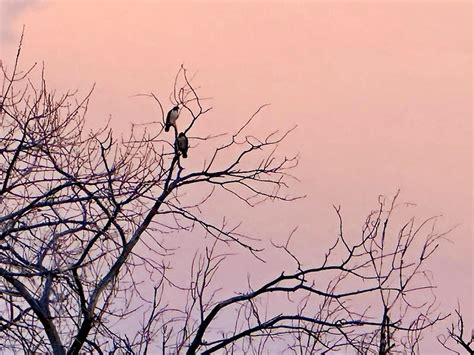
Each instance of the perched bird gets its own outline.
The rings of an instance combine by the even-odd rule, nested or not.
[[[175,126],[176,127],[175,123],[178,118],[179,114],[179,107],[178,105],[176,106],[168,112],[166,119],[165,126],[165,132],[168,132],[171,126]]]
[[[177,147],[180,153],[181,151],[183,158],[187,158],[187,153],[189,146],[188,139],[184,133],[182,132],[178,134],[177,141]]]

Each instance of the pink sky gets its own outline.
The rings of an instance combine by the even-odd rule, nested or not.
[[[0,0],[2,29],[0,46],[3,63],[12,63],[22,24],[27,25],[22,64],[45,61],[49,86],[62,90],[80,88],[83,93],[95,82],[97,86],[89,112],[89,119],[102,124],[111,113],[113,127],[124,131],[129,123],[155,120],[158,112],[153,102],[131,95],[153,91],[167,102],[175,74],[182,62],[193,73],[205,96],[213,96],[213,109],[207,118],[214,130],[229,131],[249,117],[260,104],[271,103],[256,123],[256,131],[291,128],[295,123],[299,127],[282,148],[290,153],[300,152],[301,162],[294,174],[302,181],[292,186],[295,194],[308,194],[307,199],[293,204],[289,213],[287,205],[270,204],[251,213],[233,210],[234,217],[264,236],[285,237],[294,226],[300,226],[294,248],[306,259],[314,245],[326,246],[338,224],[331,206],[341,204],[349,227],[358,231],[368,210],[375,207],[379,193],[390,196],[401,188],[401,200],[417,203],[412,213],[422,217],[443,214],[442,227],[460,225],[449,237],[455,243],[443,245],[433,269],[441,302],[450,311],[459,298],[470,325],[473,319],[472,208],[472,2],[436,1],[389,2],[277,1],[273,2],[239,1],[229,2],[181,1],[175,4],[156,1],[128,2],[97,1],[17,2]]]

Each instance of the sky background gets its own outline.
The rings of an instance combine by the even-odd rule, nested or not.
[[[22,26],[25,25],[25,37],[21,62],[25,67],[36,62],[45,62],[48,86],[59,91],[78,88],[83,94],[96,82],[96,87],[88,114],[89,123],[100,125],[111,116],[115,131],[125,131],[131,122],[148,122],[156,119],[159,111],[154,102],[134,94],[154,92],[170,107],[168,98],[176,73],[182,63],[194,74],[204,96],[210,96],[213,109],[206,117],[213,129],[226,133],[238,127],[263,103],[272,103],[261,115],[254,128],[256,134],[299,126],[282,147],[283,152],[300,154],[300,166],[293,172],[301,181],[291,186],[294,195],[305,194],[307,198],[289,205],[271,203],[252,211],[231,204],[229,215],[263,238],[284,239],[295,226],[299,227],[292,246],[308,263],[331,242],[337,228],[337,220],[331,205],[341,205],[349,232],[359,232],[367,213],[377,206],[377,195],[393,196],[400,188],[400,201],[417,203],[409,213],[421,217],[441,215],[440,228],[458,227],[449,235],[451,241],[443,244],[432,267],[441,305],[450,312],[459,299],[469,324],[473,325],[472,200],[472,4],[468,1],[339,2],[329,1],[180,1],[175,3],[155,1],[1,1],[0,57],[4,64],[12,65]]]

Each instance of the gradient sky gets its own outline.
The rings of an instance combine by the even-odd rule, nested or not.
[[[293,193],[309,195],[306,199],[293,204],[289,213],[288,205],[270,204],[253,212],[233,210],[234,217],[264,236],[285,237],[294,226],[299,226],[294,246],[304,258],[328,245],[338,225],[331,205],[342,205],[349,230],[359,231],[367,211],[376,206],[378,194],[391,196],[401,188],[401,200],[418,204],[411,213],[421,217],[442,214],[440,229],[460,225],[449,235],[452,242],[444,244],[433,267],[441,303],[450,310],[460,301],[469,324],[473,324],[472,203],[472,5],[470,1],[404,2],[264,1],[181,1],[177,3],[154,1],[95,1],[1,1],[0,57],[4,63],[12,63],[22,24],[26,26],[22,63],[26,65],[44,61],[50,88],[61,90],[79,88],[83,94],[95,82],[97,86],[89,112],[90,121],[101,124],[111,115],[113,128],[124,131],[129,123],[155,120],[159,112],[153,102],[132,95],[154,91],[166,102],[176,73],[182,63],[192,72],[197,72],[196,79],[206,96],[211,96],[213,109],[206,119],[223,131],[229,131],[248,118],[260,104],[271,103],[256,124],[256,132],[299,126],[282,148],[289,153],[300,153],[301,163],[294,173],[301,181],[293,186]]]

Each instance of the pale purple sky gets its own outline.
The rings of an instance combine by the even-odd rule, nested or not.
[[[350,2],[318,1],[223,1],[181,1],[177,3],[154,1],[97,1],[17,2],[1,0],[1,58],[4,63],[12,63],[22,24],[26,25],[22,64],[45,61],[49,86],[62,90],[78,88],[84,92],[95,82],[97,86],[89,112],[89,119],[101,124],[112,114],[112,125],[118,130],[125,130],[129,123],[155,120],[158,112],[152,102],[131,95],[153,91],[167,101],[175,74],[182,62],[193,72],[205,95],[214,97],[211,104],[214,108],[207,118],[215,130],[228,131],[243,122],[262,103],[271,103],[254,128],[259,132],[299,126],[282,148],[290,153],[300,152],[301,162],[294,174],[302,181],[292,186],[295,194],[308,194],[307,198],[292,205],[290,213],[287,205],[270,204],[253,212],[233,210],[234,216],[261,235],[282,238],[295,226],[299,226],[294,248],[307,259],[312,248],[325,248],[338,225],[331,205],[342,205],[349,230],[359,231],[367,211],[375,207],[379,193],[390,196],[401,188],[401,200],[416,203],[413,214],[423,216],[443,214],[440,228],[459,225],[449,236],[453,243],[443,245],[433,267],[441,303],[450,310],[459,298],[471,326],[473,317],[472,210],[472,5],[470,1]]]

